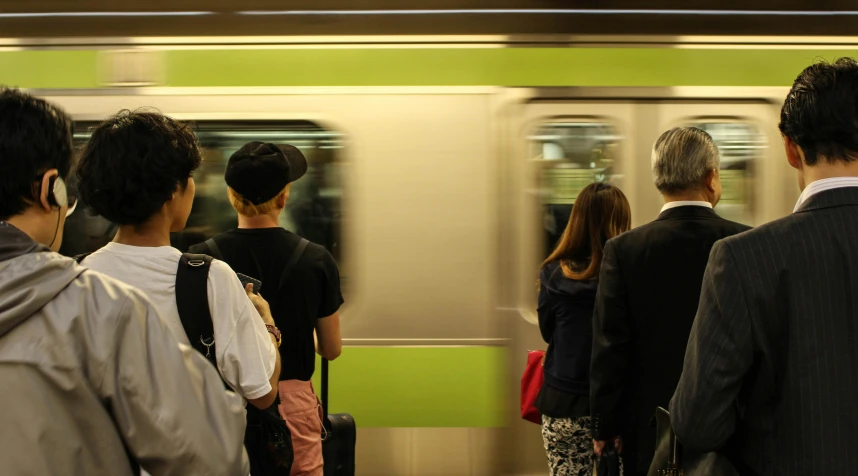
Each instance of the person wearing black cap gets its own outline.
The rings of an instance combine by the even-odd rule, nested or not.
[[[322,475],[321,432],[320,406],[310,381],[315,369],[315,351],[330,361],[341,355],[341,342],[338,311],[343,302],[337,265],[328,250],[280,227],[277,219],[285,208],[291,185],[307,172],[307,162],[300,150],[292,146],[250,141],[228,159],[225,175],[230,202],[238,213],[238,227],[190,248],[192,252],[209,254],[225,261],[236,271],[261,281],[259,292],[269,302],[276,324],[282,331],[280,390],[280,412],[291,431],[295,456],[291,475]]]

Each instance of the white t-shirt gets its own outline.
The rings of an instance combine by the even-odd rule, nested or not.
[[[225,262],[214,260],[209,271],[207,288],[209,305],[213,323],[218,370],[225,381],[240,395],[247,399],[255,399],[267,395],[271,390],[270,379],[276,363],[276,349],[260,316],[246,295],[242,285],[233,271]],[[169,246],[155,247],[142,247],[125,245],[112,242],[84,259],[83,265],[117,279],[144,292],[153,303],[179,342],[189,344],[178,313],[175,294],[175,282],[178,264],[182,254],[179,250]]]

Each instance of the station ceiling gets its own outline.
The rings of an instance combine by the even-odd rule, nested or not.
[[[700,35],[853,36],[858,29],[858,5],[852,0],[603,0],[408,0],[211,0],[126,0],[119,2],[112,0],[0,0],[0,37],[127,37],[150,36],[268,36],[311,35]]]

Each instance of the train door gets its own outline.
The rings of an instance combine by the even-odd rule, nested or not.
[[[504,249],[514,250],[503,269],[509,274],[510,298],[504,303],[514,315],[508,328],[510,343],[509,390],[516,396],[527,350],[547,348],[538,330],[536,307],[538,269],[554,247],[568,220],[575,198],[583,187],[596,180],[611,183],[623,189],[631,204],[634,228],[656,218],[663,203],[652,182],[650,167],[652,145],[659,135],[669,128],[688,125],[704,129],[714,138],[721,154],[722,199],[715,210],[726,218],[752,225],[761,224],[789,212],[783,192],[786,163],[780,150],[776,126],[777,105],[763,101],[689,100],[666,98],[599,100],[580,98],[563,100],[530,99],[513,112],[507,132],[509,153],[506,163],[506,191],[516,198],[507,200],[504,214],[514,220]],[[547,468],[539,426],[518,419],[517,409],[510,409],[508,474],[545,474]]]

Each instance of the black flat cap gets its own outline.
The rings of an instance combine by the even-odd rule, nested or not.
[[[279,194],[287,185],[303,176],[307,170],[307,160],[298,148],[287,144],[279,145],[255,141],[246,144],[232,154],[228,161],[225,174],[225,180],[228,186],[255,205],[265,203]]]

